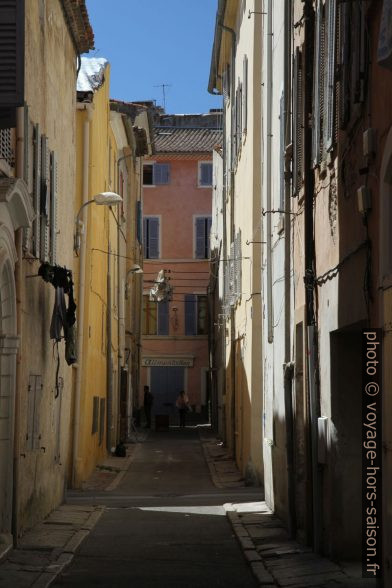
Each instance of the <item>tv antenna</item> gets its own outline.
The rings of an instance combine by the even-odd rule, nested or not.
[[[171,84],[167,84],[163,83],[162,84],[154,85],[154,87],[158,87],[162,88],[163,100],[163,107],[165,111],[166,109],[166,93],[165,88],[171,87]]]

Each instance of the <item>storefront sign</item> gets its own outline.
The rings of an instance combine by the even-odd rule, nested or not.
[[[142,358],[142,366],[145,367],[193,367],[194,357],[174,357],[146,357]]]

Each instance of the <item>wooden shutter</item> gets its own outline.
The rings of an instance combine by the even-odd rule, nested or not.
[[[192,294],[185,294],[185,300],[184,304],[185,308],[185,335],[191,336],[192,335],[196,335],[196,296]]]
[[[333,146],[334,138],[335,104],[335,81],[336,59],[336,0],[328,0],[327,11],[327,64],[325,80],[325,106],[324,137],[324,146],[326,150],[330,150]]]
[[[159,258],[159,219],[150,217],[146,220],[148,220],[148,251],[147,258],[154,259]]]
[[[33,160],[33,201],[35,216],[33,223],[33,253],[36,258],[40,258],[40,241],[41,219],[40,213],[41,209],[40,198],[41,200],[41,137],[39,124],[34,125]]]
[[[341,40],[340,55],[340,82],[341,88],[339,106],[339,127],[343,129],[347,126],[350,118],[351,105],[350,92],[350,75],[351,33],[351,28],[352,24],[351,19],[351,12],[352,8],[350,3],[345,3],[339,5],[340,13]]]
[[[279,150],[280,154],[279,160],[280,166],[280,209],[283,210],[284,206],[285,176],[284,177],[285,169],[285,97],[284,92],[282,92],[280,100],[280,142]]]
[[[321,60],[323,56],[321,48],[322,44],[322,0],[317,0],[316,7],[315,39],[314,54],[314,68],[313,91],[312,143],[312,159],[314,167],[320,163],[320,137],[321,133],[320,106],[320,89],[322,85],[322,80],[321,75],[322,69],[321,64]]]
[[[211,247],[210,242],[211,244],[211,233],[212,219],[211,217],[207,217],[206,222],[206,258],[210,258]]]
[[[302,77],[302,55],[298,46],[295,50],[293,68],[293,105],[292,109],[293,113],[293,196],[297,196],[302,186],[303,166],[303,100]]]
[[[243,133],[247,131],[248,104],[248,59],[246,55],[244,55],[243,62],[243,90],[242,97],[243,103],[242,108],[243,112],[242,117],[242,127]]]
[[[242,253],[241,236],[241,232],[239,231],[236,236],[234,242],[234,294],[236,299],[239,300],[242,294]]]
[[[195,231],[196,233],[195,238],[196,258],[200,259],[204,259],[206,256],[205,249],[206,251],[206,238],[205,217],[201,218],[196,218],[195,225]]]
[[[231,305],[235,304],[235,297],[236,299],[235,292],[235,245],[232,241],[230,248],[230,252],[229,273],[229,304]]]
[[[137,239],[139,243],[142,243],[142,204],[140,200],[136,201],[136,233]]]
[[[25,51],[24,32],[24,23],[25,19],[24,0],[0,0],[0,107],[16,107],[23,106],[24,102],[24,55]]]
[[[211,186],[212,184],[212,163],[200,163],[199,172],[200,176],[199,183],[200,186]]]
[[[50,152],[50,157],[50,263],[54,265],[57,263],[57,233],[58,227],[57,218],[58,196],[58,169],[57,158],[54,152]]]
[[[167,300],[157,303],[158,315],[158,321],[157,334],[165,336],[169,334],[169,305]]]
[[[143,252],[144,258],[148,259],[148,220],[147,218],[143,218]]]
[[[41,226],[41,233],[40,237],[41,241],[41,261],[45,262],[49,262],[50,238],[50,154],[48,146],[48,141],[46,136],[42,135],[41,140],[41,175],[40,198]]]
[[[153,165],[153,184],[155,185],[168,184],[169,182],[170,169],[169,164],[165,163],[159,164],[158,163]]]

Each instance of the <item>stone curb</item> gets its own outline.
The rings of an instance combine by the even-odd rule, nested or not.
[[[212,481],[215,486],[220,489],[224,489],[224,485],[220,481],[217,474],[214,464],[214,459],[210,455],[206,446],[208,442],[200,436],[200,432],[199,434],[202,448],[207,465],[209,469]]]
[[[123,468],[118,474],[115,478],[103,491],[108,492],[115,490],[117,488],[121,481],[128,471],[130,466],[134,459],[136,455],[140,450],[141,446],[140,441],[133,446],[133,450],[130,456],[126,460]]]
[[[60,549],[60,554],[54,562],[46,566],[45,570],[39,576],[32,585],[32,588],[46,588],[51,585],[60,573],[72,562],[75,552],[97,523],[105,510],[105,507],[99,505],[91,514],[86,522],[71,538],[64,547]]]

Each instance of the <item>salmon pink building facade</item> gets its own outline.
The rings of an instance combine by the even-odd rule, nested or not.
[[[154,133],[155,153],[143,165],[143,217],[144,285],[142,315],[142,372],[139,406],[143,406],[143,387],[148,384],[154,397],[152,417],[163,416],[166,423],[179,424],[175,400],[182,389],[187,393],[193,410],[192,422],[208,417],[209,404],[208,365],[208,319],[207,288],[209,279],[210,239],[212,191],[212,150],[221,140],[221,111],[199,115],[167,115],[159,112],[154,115]],[[167,289],[159,302],[149,291],[155,287],[158,276],[162,269]]]

